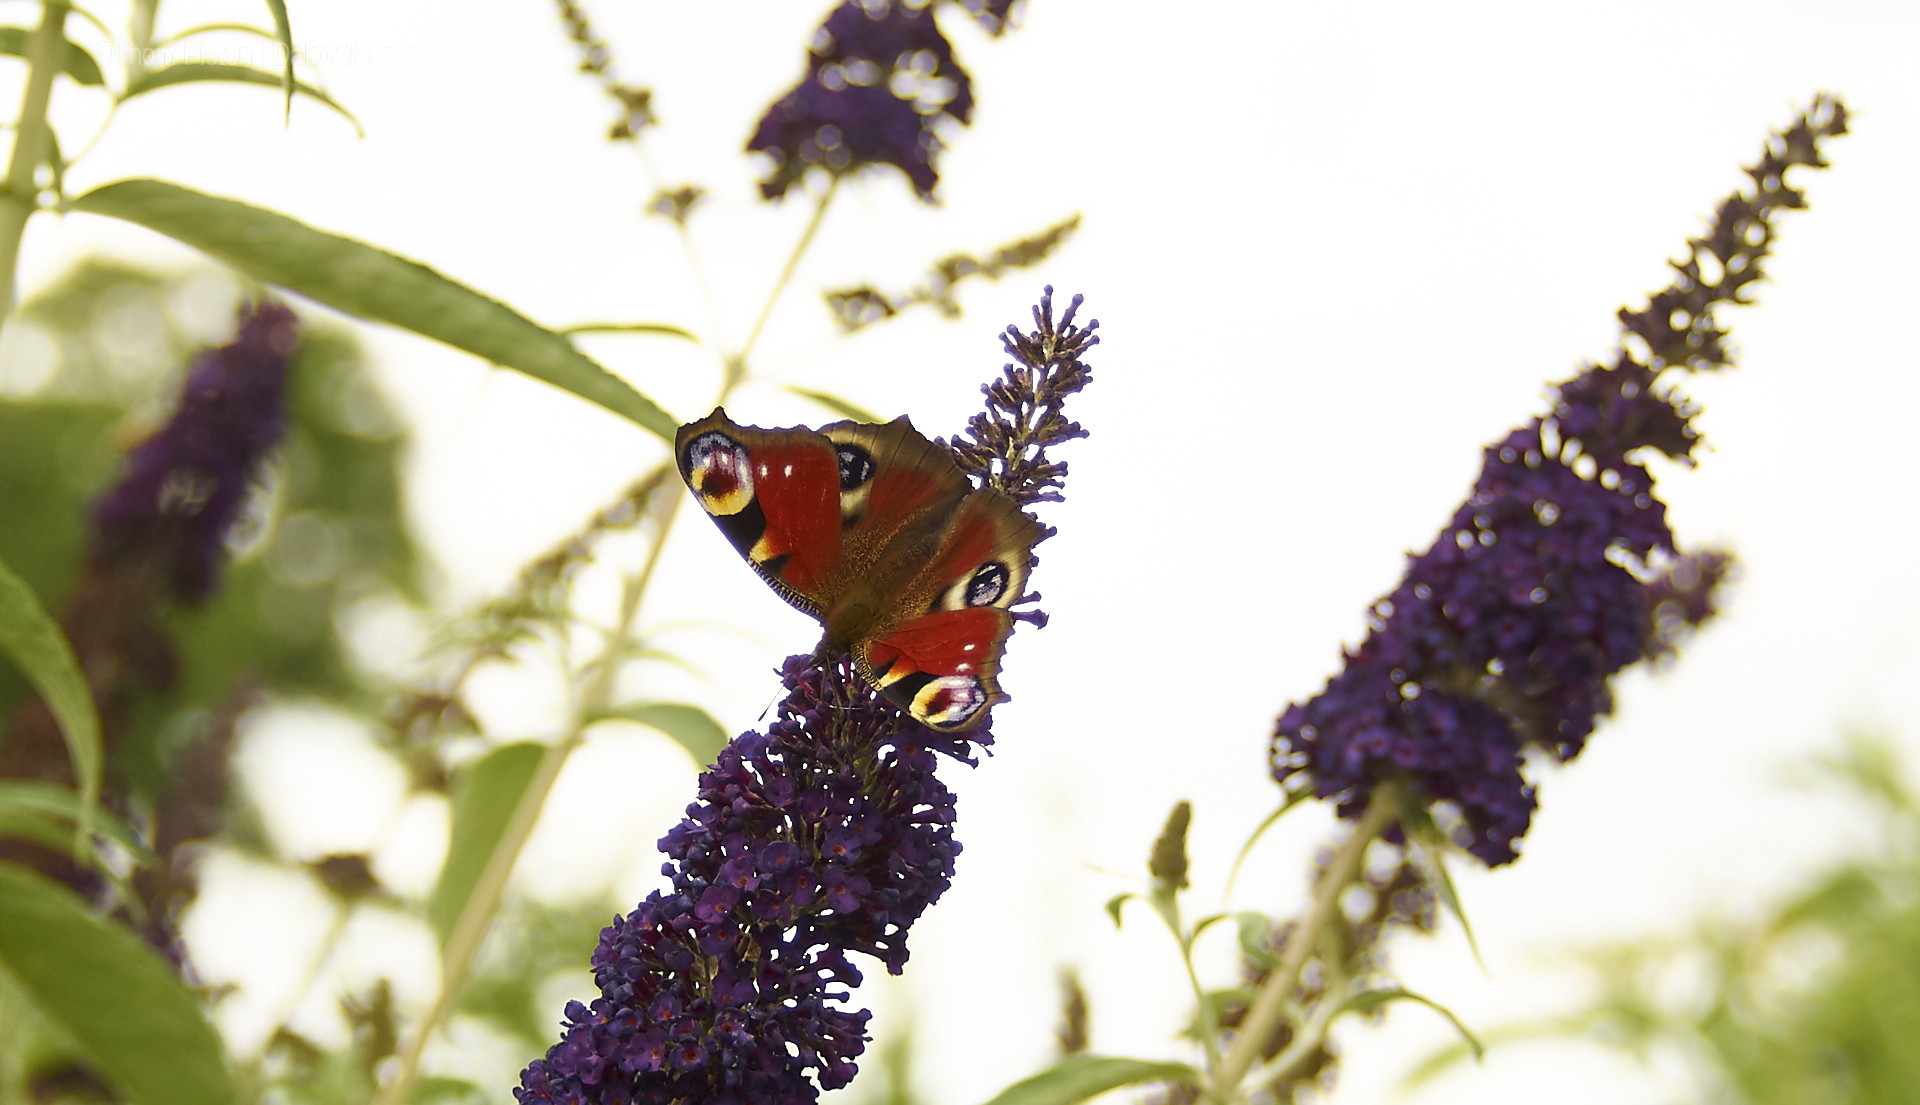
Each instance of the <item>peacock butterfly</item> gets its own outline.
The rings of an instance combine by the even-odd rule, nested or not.
[[[995,678],[1013,620],[1008,608],[1024,594],[1033,547],[1047,531],[1001,491],[974,488],[947,449],[926,439],[903,417],[882,425],[842,421],[819,428],[763,429],[736,425],[719,407],[707,417],[679,428],[675,444],[678,469],[703,508],[754,569],[789,603],[819,619],[826,630],[820,647],[828,656],[850,652],[861,675],[917,721],[943,733],[973,729],[1005,697]]]

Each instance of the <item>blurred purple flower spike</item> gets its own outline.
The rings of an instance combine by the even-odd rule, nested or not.
[[[290,308],[264,299],[243,309],[234,341],[200,355],[186,383],[177,411],[167,424],[129,451],[122,480],[94,504],[95,556],[103,566],[127,566],[141,561],[164,574],[175,596],[188,602],[203,599],[212,591],[224,556],[222,541],[237,518],[248,489],[285,429],[286,364],[298,338],[298,321]]]
[[[963,125],[969,121],[973,104],[970,78],[959,65],[929,6],[912,6],[899,0],[848,0],[835,9],[816,32],[810,47],[806,77],[767,111],[747,148],[773,157],[773,171],[760,187],[766,199],[780,198],[813,166],[837,176],[871,164],[891,164],[905,173],[919,197],[931,200],[938,178],[933,159],[943,146],[940,134],[945,119]]]

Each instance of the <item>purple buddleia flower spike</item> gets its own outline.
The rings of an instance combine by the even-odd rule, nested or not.
[[[958,5],[969,13],[988,33],[997,37],[1005,33],[1010,28],[1018,25],[1021,11],[1025,5],[1025,0],[955,0]]]
[[[245,309],[234,341],[204,354],[195,362],[172,420],[128,452],[123,479],[94,505],[95,557],[103,567],[142,562],[164,574],[176,598],[196,602],[211,592],[224,557],[222,545],[262,464],[284,431],[286,367],[299,333],[296,318],[288,307],[265,299]]]
[[[1818,141],[1847,132],[1844,106],[1822,95],[1793,126],[1773,138],[1759,163],[1747,170],[1755,188],[1724,200],[1707,235],[1691,240],[1674,282],[1640,311],[1622,310],[1623,343],[1610,365],[1592,365],[1554,390],[1552,410],[1489,448],[1474,490],[1430,549],[1412,558],[1402,584],[1369,611],[1369,633],[1322,693],[1280,716],[1272,751],[1274,775],[1285,786],[1301,780],[1352,818],[1366,806],[1374,785],[1390,777],[1408,778],[1425,801],[1449,801],[1461,814],[1455,840],[1490,867],[1513,861],[1536,805],[1534,791],[1521,772],[1523,747],[1534,746],[1563,761],[1573,759],[1612,704],[1609,679],[1623,668],[1652,654],[1671,654],[1675,639],[1713,613],[1712,587],[1728,573],[1723,553],[1681,558],[1641,457],[1648,449],[1689,463],[1698,435],[1691,422],[1698,409],[1667,384],[1667,372],[1727,368],[1731,359],[1713,312],[1720,304],[1748,302],[1743,289],[1760,278],[1779,211],[1806,206],[1803,195],[1784,182],[1792,166],[1823,167]]]
[[[604,930],[592,961],[600,998],[567,1006],[561,1041],[526,1069],[514,1096],[523,1105],[668,1105],[680,1102],[801,1105],[852,1080],[866,1042],[867,1010],[846,1008],[863,975],[849,955],[862,953],[899,975],[908,959],[907,930],[948,887],[961,846],[954,836],[955,797],[934,775],[938,752],[973,766],[973,751],[993,744],[986,729],[945,736],[919,724],[863,681],[847,656],[788,657],[780,672],[786,694],[768,731],[737,736],[700,779],[700,793],[683,820],[660,841],[670,885]],[[1049,291],[1029,336],[1013,331],[1007,346],[1019,363],[989,390],[989,412],[968,429],[974,441],[957,449],[962,467],[1020,502],[1057,501],[1065,466],[1047,464],[1040,450],[1085,433],[1059,415],[1060,403],[1090,377],[1078,356],[1093,340],[1067,317],[1054,324]]]
[[[829,15],[810,43],[806,77],[769,109],[746,148],[772,156],[774,167],[760,188],[767,199],[781,198],[812,166],[837,176],[873,164],[891,164],[905,173],[919,197],[930,200],[938,180],[933,160],[943,145],[940,130],[970,121],[973,102],[969,75],[959,65],[930,8],[895,0],[846,0]]]

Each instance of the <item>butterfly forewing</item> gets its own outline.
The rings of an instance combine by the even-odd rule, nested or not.
[[[741,554],[790,602],[809,613],[820,614],[830,597],[826,589],[841,567],[839,462],[832,441],[809,429],[767,430],[736,426],[718,410],[707,419],[681,427],[675,447],[681,473],[698,500]]]

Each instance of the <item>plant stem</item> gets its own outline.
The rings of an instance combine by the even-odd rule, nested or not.
[[[69,4],[61,0],[43,0],[43,16],[28,45],[28,78],[16,127],[16,139],[9,164],[4,192],[0,192],[0,325],[13,306],[18,256],[25,225],[37,206],[36,170],[44,159],[49,132],[46,116],[54,77],[63,64],[66,45],[64,26]]]
[[[757,342],[775,307],[822,222],[827,209],[837,190],[841,178],[836,175],[831,178],[829,186],[819,200],[814,213],[770,293],[756,322],[742,347],[730,358],[727,367],[727,390],[745,376],[748,355]]]
[[[1318,944],[1320,932],[1337,907],[1338,897],[1358,874],[1366,848],[1393,819],[1398,806],[1398,783],[1381,783],[1350,837],[1340,846],[1318,882],[1310,910],[1300,927],[1288,937],[1279,967],[1269,975],[1236,1033],[1233,1043],[1208,1088],[1207,1097],[1216,1102],[1228,1102],[1276,1030],[1307,959]]]
[[[643,568],[624,585],[619,616],[578,700],[573,719],[560,739],[546,749],[448,940],[442,957],[442,983],[434,1004],[401,1053],[399,1069],[376,1097],[376,1105],[401,1105],[409,1099],[426,1045],[452,1009],[479,947],[499,909],[509,877],[570,754],[583,742],[585,730],[610,703],[617,675],[633,638],[632,630],[642,598],[649,587],[678,512],[680,497],[673,495],[660,512],[656,533]],[[746,343],[726,363],[716,405],[722,404],[745,375],[746,359],[819,228],[840,180],[833,178],[775,284]]]
[[[433,1006],[406,1044],[395,1077],[381,1089],[375,1105],[401,1105],[409,1098],[427,1042],[451,1011],[481,943],[487,933],[503,899],[508,880],[569,755],[584,741],[584,731],[612,701],[623,659],[633,640],[633,626],[679,511],[681,498],[669,485],[661,488],[668,497],[659,509],[655,534],[640,571],[626,580],[616,621],[577,701],[574,716],[562,738],[546,749],[448,940],[443,954],[441,987]],[[733,385],[724,384],[716,403],[723,402]]]
[[[1204,1052],[1206,1068],[1210,1075],[1219,1068],[1220,1060],[1217,1037],[1217,1026],[1212,1008],[1208,1005],[1206,995],[1193,964],[1191,942],[1181,938],[1180,933],[1175,932],[1176,939],[1180,940],[1183,963],[1195,998],[1201,1040]]]
[[[574,716],[561,738],[545,750],[449,938],[443,954],[441,986],[433,1007],[410,1038],[395,1077],[382,1088],[377,1105],[399,1105],[408,1100],[426,1044],[453,1007],[478,950],[500,906],[511,873],[570,754],[583,742],[585,730],[611,701],[622,658],[632,641],[632,629],[646,586],[677,507],[676,495],[664,515],[644,570],[623,587],[619,617],[579,699]]]

